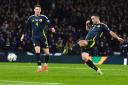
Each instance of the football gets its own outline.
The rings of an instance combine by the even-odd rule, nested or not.
[[[7,60],[11,62],[14,61],[18,60],[17,59],[17,55],[13,53],[9,53],[7,57]]]

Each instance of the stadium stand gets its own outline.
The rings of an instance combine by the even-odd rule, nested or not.
[[[64,47],[66,46],[70,47],[73,43],[75,43],[80,39],[85,37],[87,33],[85,29],[85,23],[91,14],[96,13],[100,14],[101,18],[101,20],[109,26],[111,30],[113,30],[118,34],[121,36],[125,36],[124,35],[128,36],[128,10],[128,0],[79,0],[40,0],[40,4],[42,5],[43,11],[44,14],[47,15],[52,22],[53,25],[57,31],[55,34],[52,34],[48,35],[50,41],[49,41],[51,49],[51,52],[61,52]],[[35,4],[37,3],[36,0],[0,0],[0,51],[12,50],[15,51],[30,51],[32,47],[32,45],[30,45],[31,41],[27,35],[25,39],[22,43],[20,39],[22,33],[22,29],[24,28],[26,21],[28,17],[29,16],[33,14],[33,10],[32,10]],[[103,37],[105,43],[101,42],[99,43],[99,47],[100,47],[104,48],[99,50],[103,53],[106,53],[110,51],[119,51],[119,43],[114,40],[110,37],[108,36],[106,40],[105,38],[107,37]],[[128,42],[128,37],[126,38]]]

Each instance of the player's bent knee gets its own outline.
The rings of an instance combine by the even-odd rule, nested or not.
[[[81,55],[83,60],[86,61],[88,61],[90,58],[89,54],[85,52],[84,51]]]
[[[77,43],[82,47],[86,47],[88,44],[89,43],[85,40],[81,40]]]

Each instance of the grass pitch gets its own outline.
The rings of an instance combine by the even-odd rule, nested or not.
[[[35,63],[0,63],[0,85],[128,85],[128,66],[118,65],[102,65],[100,66],[104,74],[101,76],[96,74],[96,72],[88,67],[87,65],[79,64],[55,64],[53,63],[49,64],[49,70],[48,72],[36,73],[35,72],[35,71],[37,67]]]

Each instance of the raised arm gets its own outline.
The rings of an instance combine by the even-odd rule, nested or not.
[[[123,43],[125,41],[117,35],[117,34],[112,31],[111,31],[109,32],[111,36],[118,40],[119,42]]]
[[[86,23],[86,30],[89,31],[89,26],[90,20],[87,20]]]

